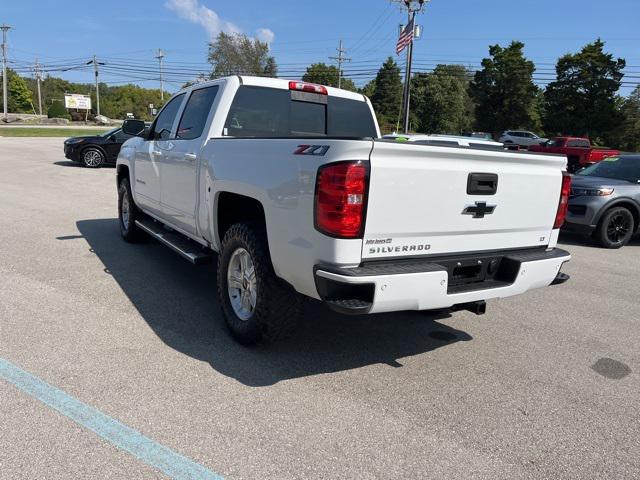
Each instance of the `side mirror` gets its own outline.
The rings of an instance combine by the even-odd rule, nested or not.
[[[122,131],[126,134],[134,136],[141,136],[145,129],[145,123],[143,120],[133,119],[128,119],[123,122]]]
[[[109,138],[109,141],[114,142],[116,141],[116,137],[115,135],[111,135]]]

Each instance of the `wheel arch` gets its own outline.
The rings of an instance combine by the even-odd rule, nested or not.
[[[219,248],[226,232],[233,224],[241,222],[256,222],[262,225],[266,229],[266,218],[264,206],[261,201],[253,197],[229,191],[219,191],[216,196],[213,210],[214,216],[214,231],[216,244]]]
[[[130,174],[128,165],[122,164],[118,164],[116,168],[117,174],[116,179],[117,177],[117,186],[119,186],[123,178],[128,178],[131,185],[131,183]]]
[[[605,214],[608,211],[612,208],[617,207],[624,207],[631,211],[634,218],[634,232],[638,231],[640,227],[640,205],[634,200],[625,196],[624,198],[616,199],[607,204],[602,208],[600,210],[596,216],[594,223],[597,225]]]

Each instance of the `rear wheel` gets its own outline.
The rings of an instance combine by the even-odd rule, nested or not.
[[[599,223],[595,233],[595,238],[602,247],[614,249],[619,248],[627,244],[631,238],[633,234],[635,226],[635,221],[632,213],[626,207],[613,207],[605,213]]]
[[[125,241],[133,243],[139,241],[142,236],[142,232],[134,221],[141,216],[141,212],[137,208],[134,203],[128,178],[123,178],[120,183],[118,190],[118,203],[119,225],[122,237]]]
[[[276,277],[270,260],[264,229],[255,224],[238,223],[229,228],[224,237],[218,261],[217,282],[218,294],[224,318],[231,333],[238,342],[245,345],[252,345],[267,341],[274,341],[285,337],[293,331],[302,312],[302,297]]]
[[[83,150],[81,156],[83,165],[89,168],[98,168],[102,166],[105,161],[105,155],[99,148],[90,147]]]

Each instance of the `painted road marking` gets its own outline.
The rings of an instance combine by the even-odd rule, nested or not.
[[[76,399],[5,360],[0,357],[0,377],[29,395],[39,400],[79,424],[92,431],[108,442],[133,455],[147,464],[156,468],[172,478],[181,480],[186,479],[222,480],[223,477],[209,470],[203,466],[161,445],[149,438],[92,407]]]

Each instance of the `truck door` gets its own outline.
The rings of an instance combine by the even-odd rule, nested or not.
[[[214,115],[212,107],[220,85],[211,85],[194,89],[191,93],[182,112],[172,144],[172,148],[163,152],[164,157],[161,166],[161,184],[162,196],[161,200],[163,215],[171,223],[189,233],[196,234],[196,213],[199,191],[198,187],[199,157],[202,146],[206,140],[210,118]]]
[[[166,152],[172,150],[171,134],[174,122],[185,95],[184,93],[173,97],[164,107],[152,125],[150,131],[148,139],[144,142],[143,146],[136,151],[134,177],[135,175],[134,189],[137,203],[152,211],[161,212],[160,167]]]

